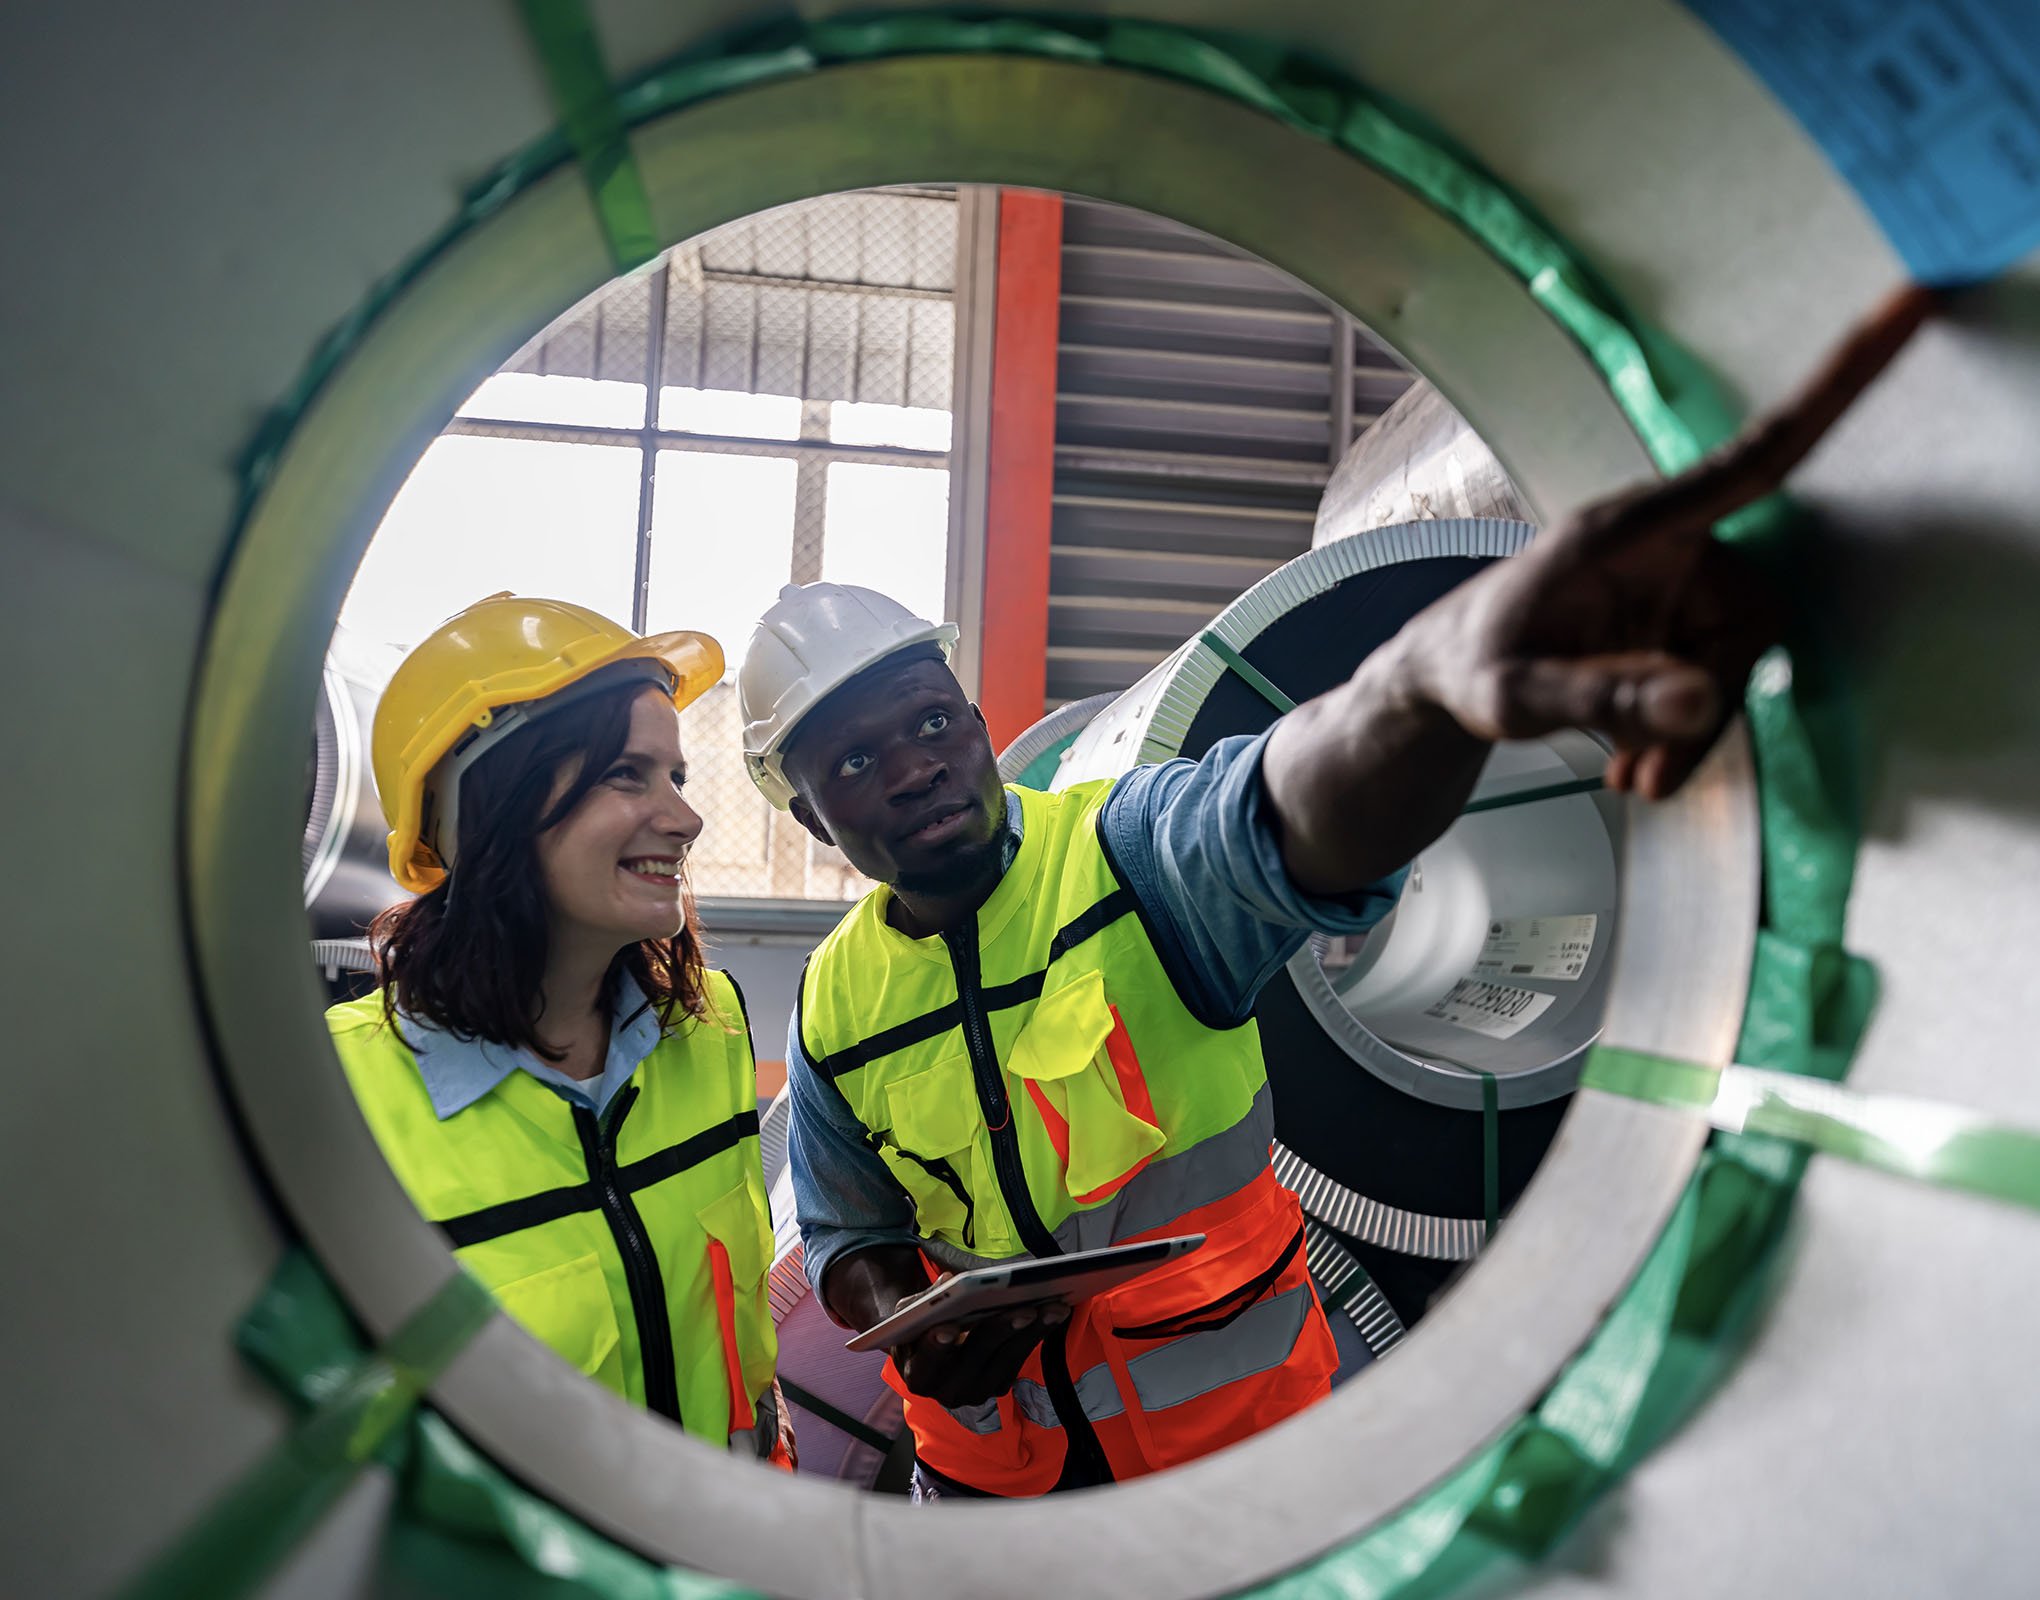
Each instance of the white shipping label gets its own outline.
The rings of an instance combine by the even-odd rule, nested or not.
[[[1451,991],[1424,1012],[1425,1016],[1492,1037],[1506,1040],[1522,1030],[1552,1005],[1554,997],[1536,991],[1467,978],[1457,981]]]
[[[1496,978],[1525,977],[1572,981],[1581,977],[1594,945],[1597,919],[1594,914],[1509,919],[1489,922],[1487,938],[1471,970],[1479,976]]]

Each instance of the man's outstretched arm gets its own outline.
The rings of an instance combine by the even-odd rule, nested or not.
[[[1755,658],[1776,639],[1781,620],[1777,597],[1746,559],[1711,536],[1714,522],[1773,491],[1894,356],[1938,302],[1934,293],[1912,287],[1893,296],[1850,334],[1800,393],[1681,475],[1614,494],[1545,531],[1520,555],[1493,565],[1419,614],[1341,686],[1285,715],[1270,736],[1262,771],[1288,871],[1299,889],[1318,896],[1355,893],[1406,863],[1447,829],[1465,804],[1491,743],[1580,727],[1613,744],[1606,783],[1653,800],[1673,793],[1698,766],[1732,715]]]

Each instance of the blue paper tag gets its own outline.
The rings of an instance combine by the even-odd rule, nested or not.
[[[1815,139],[1873,213],[1917,280],[1934,285],[1993,276],[2040,246],[2040,0],[1687,0],[1688,6],[1740,55]]]

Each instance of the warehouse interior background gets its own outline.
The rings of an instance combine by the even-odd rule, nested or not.
[[[434,627],[480,594],[501,590],[573,600],[648,631],[697,627],[725,643],[727,677],[687,714],[693,790],[708,822],[689,869],[705,920],[754,1004],[769,1097],[800,961],[867,882],[758,795],[742,769],[733,676],[751,627],[787,582],[860,582],[931,618],[962,616],[967,575],[984,571],[986,540],[1035,539],[1047,489],[1047,643],[1008,635],[1039,624],[1024,605],[971,627],[957,665],[976,688],[985,658],[1024,662],[1014,685],[994,684],[995,743],[1002,749],[1059,706],[1124,691],[1255,583],[1311,548],[1325,486],[1349,449],[1413,384],[1409,369],[1335,306],[1248,252],[1166,219],[1080,198],[974,184],[820,197],[723,226],[602,289],[547,328],[463,402],[392,501],[347,592],[332,648],[336,667],[370,688]],[[1026,480],[989,505],[990,418],[996,405],[1031,407],[1052,431],[1047,483]],[[960,363],[959,342],[996,336],[1002,304],[1010,327],[1031,313],[1033,350],[1007,339],[1007,377],[995,396],[991,362]],[[397,894],[368,863],[363,899],[320,931],[348,938]]]

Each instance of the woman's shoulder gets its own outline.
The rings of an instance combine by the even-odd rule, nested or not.
[[[690,1019],[689,1033],[707,1031],[748,1041],[750,1026],[748,1008],[743,993],[733,976],[724,969],[704,967],[702,971],[702,991],[707,1007],[703,1016]]]
[[[335,1051],[344,1075],[379,1139],[410,1136],[393,1131],[393,1117],[428,1128],[439,1120],[419,1070],[418,1059],[397,1024],[384,1016],[384,990],[378,989],[364,996],[329,1007],[324,1014]]]
[[[693,1015],[676,1005],[670,1022],[665,1025],[652,1049],[683,1054],[699,1049],[722,1049],[748,1057],[751,1052],[750,1021],[743,993],[733,977],[723,969],[703,968],[701,974],[702,1009]]]
[[[335,1041],[349,1040],[386,1028],[383,990],[377,989],[362,997],[333,1005],[324,1013],[328,1028]],[[400,1043],[393,1030],[389,1030],[393,1043]]]
[[[620,1022],[629,1023],[671,1003],[673,1025],[702,1020],[712,1020],[719,1015],[733,1023],[743,1021],[743,997],[733,978],[725,969],[703,966],[699,970],[698,994],[701,1010],[693,1015],[680,996],[645,985],[634,978],[628,979],[617,1000],[617,1016]]]

